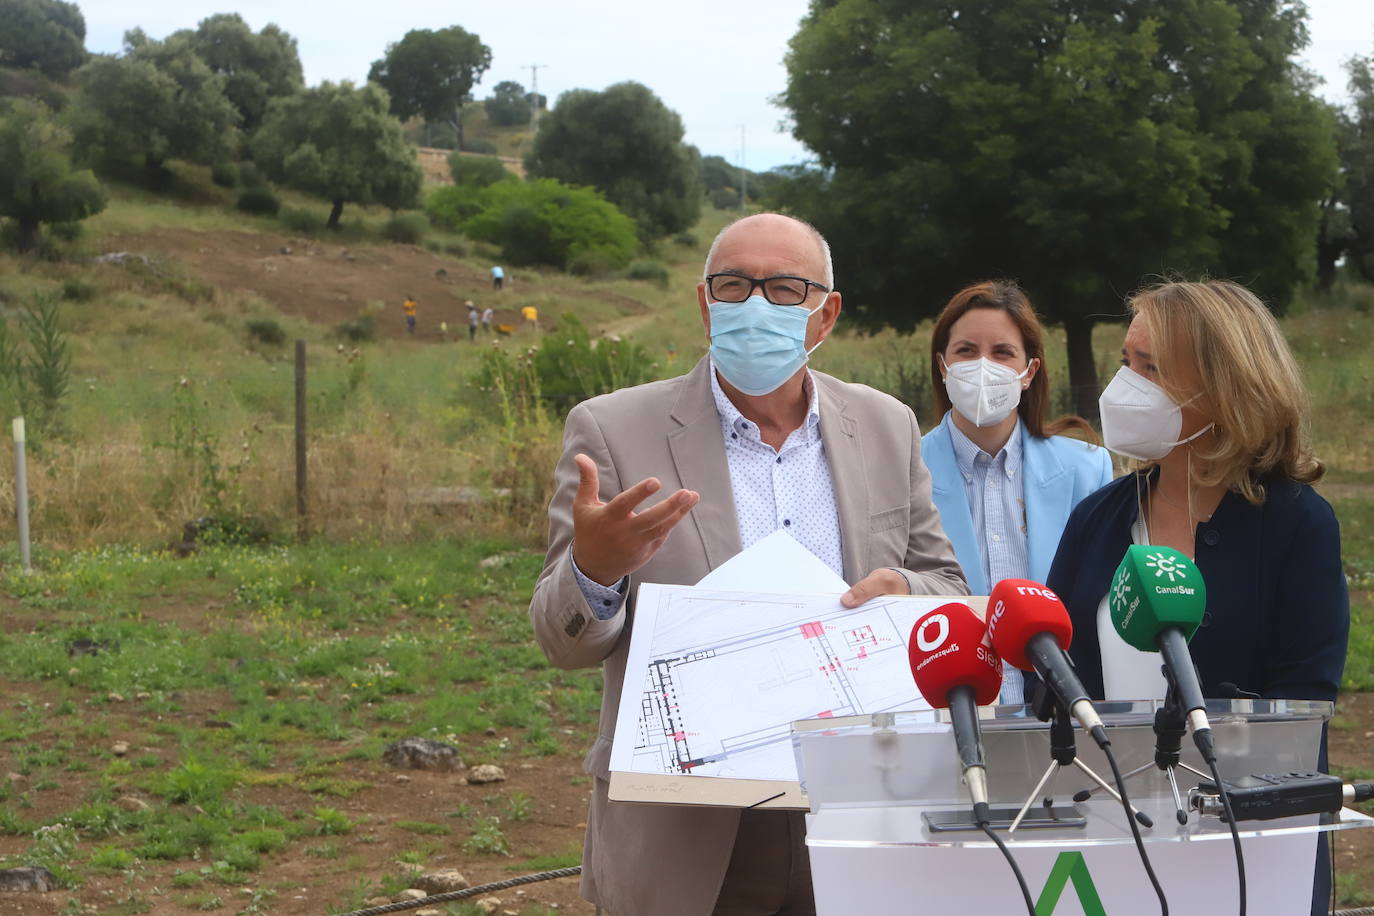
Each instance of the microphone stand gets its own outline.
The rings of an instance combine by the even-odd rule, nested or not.
[[[1163,666],[1167,687],[1164,705],[1156,711],[1153,725],[1156,736],[1156,743],[1154,759],[1126,773],[1123,777],[1123,782],[1154,767],[1164,772],[1176,807],[1176,819],[1180,825],[1187,824],[1188,817],[1178,786],[1176,772],[1180,767],[1206,781],[1210,776],[1181,761],[1182,740],[1187,730],[1187,714],[1182,706],[1181,697],[1175,680],[1167,666]],[[1085,801],[1095,790],[1082,790],[1074,796],[1074,801]]]
[[[1053,781],[1064,768],[1075,766],[1091,779],[1097,786],[1107,792],[1120,803],[1122,798],[1117,791],[1077,757],[1073,722],[1069,709],[1048,690],[1041,690],[1032,705],[1038,719],[1050,722],[1050,738],[1051,762],[1009,826],[1008,833],[1013,833],[1025,816],[1037,796],[1050,784],[1042,802],[1048,813],[1053,813]],[[1147,827],[1153,827],[1151,819],[1132,805],[1132,814],[1139,823]]]

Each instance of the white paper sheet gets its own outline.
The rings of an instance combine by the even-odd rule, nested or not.
[[[809,594],[814,595],[843,594],[850,586],[827,565],[782,529],[763,538],[720,565],[697,583],[697,587],[719,590]]]

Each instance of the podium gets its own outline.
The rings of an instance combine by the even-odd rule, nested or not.
[[[971,807],[961,779],[947,710],[802,720],[793,724],[792,735],[801,780],[810,802],[806,830],[818,913],[837,916],[865,913],[1020,913],[1026,908],[1009,865],[982,831],[931,831],[922,814]],[[1121,803],[1100,792],[1076,806],[1071,797],[1094,784],[1074,767],[1059,772],[1052,787],[1056,806],[1075,806],[1086,824],[999,832],[1024,874],[1039,916],[1130,916],[1159,913],[1159,904],[1141,862]],[[1238,905],[1238,881],[1230,828],[1218,818],[1191,811],[1181,826],[1165,774],[1154,766],[1156,701],[1097,703],[1123,774],[1147,762],[1152,766],[1126,782],[1130,801],[1154,821],[1140,833],[1173,915],[1235,913]],[[1285,773],[1316,768],[1323,722],[1333,714],[1332,703],[1294,700],[1217,700],[1208,703],[1223,780],[1254,773]],[[1336,813],[1240,823],[1249,913],[1288,916],[1309,913],[1318,833],[1374,826],[1374,819],[1348,808]],[[980,709],[992,807],[1020,808],[1050,763],[1049,727],[1020,705]],[[1101,751],[1081,729],[1076,730],[1078,758],[1111,783],[1111,768]],[[1183,762],[1205,772],[1207,767],[1189,741],[1184,741]],[[1196,786],[1198,779],[1180,769],[1180,788]]]

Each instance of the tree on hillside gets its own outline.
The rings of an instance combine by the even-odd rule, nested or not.
[[[528,124],[532,116],[533,108],[526,92],[518,82],[506,80],[499,83],[494,87],[492,93],[484,102],[486,113],[490,122],[498,126],[516,126]]]
[[[1342,115],[1340,138],[1341,172],[1342,185],[1340,199],[1348,229],[1343,252],[1364,280],[1374,283],[1374,56],[1352,58],[1347,64],[1353,103],[1348,113]]]
[[[225,95],[223,77],[213,73],[183,37],[156,42],[137,29],[125,34],[125,53],[119,57],[96,56],[75,74],[81,93],[75,119],[78,144],[86,156],[122,159],[141,158],[149,183],[156,185],[167,179],[166,161],[172,157],[200,163],[209,162],[222,149],[234,145],[239,114]]]
[[[31,251],[40,243],[42,223],[68,223],[82,220],[104,209],[105,199],[102,189],[90,171],[73,169],[70,155],[72,136],[54,121],[51,111],[42,102],[16,98],[0,106],[0,176],[0,215],[12,219],[16,228],[16,247],[21,252]]]
[[[374,85],[356,88],[347,81],[337,84],[327,82],[294,95],[273,100],[262,125],[251,144],[254,161],[275,180],[332,202],[328,226],[336,229],[345,203],[378,203],[396,210],[413,205],[422,185],[422,173],[413,148],[405,141],[400,123],[388,113],[389,101],[385,91]]]
[[[777,188],[776,197],[836,239],[836,273],[860,321],[908,328],[936,311],[960,285],[991,276],[1016,277],[1030,290],[1039,307],[1067,330],[1071,381],[1079,414],[1095,417],[1098,388],[1091,342],[1091,327],[1101,316],[1120,314],[1122,296],[1144,280],[1168,271],[1233,276],[1280,304],[1312,273],[1319,203],[1336,165],[1329,119],[1291,58],[1306,42],[1302,5],[1294,0],[1164,2],[1160,0],[1006,0],[998,4],[952,5],[935,1],[814,0],[786,55],[790,82],[782,97],[794,120],[794,135],[817,154],[820,167]]]
[[[292,94],[304,87],[303,73],[295,38],[271,23],[255,34],[239,14],[217,14],[202,20],[195,30],[183,30],[174,34],[173,38],[184,38],[212,71],[224,78],[226,95],[239,112],[243,129],[251,132],[259,126],[271,99]]]
[[[568,184],[590,185],[602,191],[608,199],[637,222],[641,238],[647,240],[681,232],[693,226],[699,217],[701,204],[700,157],[696,148],[683,142],[682,120],[648,88],[635,82],[622,82],[603,91],[573,90],[560,96],[553,110],[543,117],[525,166],[529,175],[554,178]]]
[[[462,107],[470,98],[471,90],[491,64],[491,50],[475,35],[458,26],[439,30],[411,30],[399,42],[388,45],[385,56],[371,65],[368,80],[382,86],[390,95],[392,113],[404,120],[419,115],[431,121],[447,121],[457,133],[459,150],[463,148]]]
[[[84,18],[76,4],[59,0],[0,0],[0,66],[38,69],[50,76],[63,75],[81,65],[86,57],[84,43],[86,30]]]

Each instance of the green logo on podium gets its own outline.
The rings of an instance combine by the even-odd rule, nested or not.
[[[1101,902],[1082,853],[1077,851],[1063,852],[1058,856],[1035,906],[1036,916],[1052,916],[1067,883],[1071,880],[1085,916],[1107,916]]]

